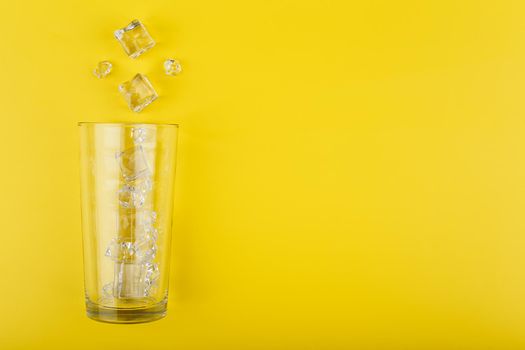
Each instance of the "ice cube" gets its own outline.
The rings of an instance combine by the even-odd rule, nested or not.
[[[147,194],[149,192],[153,189],[153,185],[152,181],[150,177],[145,177],[143,181],[139,184],[139,189],[143,194]]]
[[[145,194],[138,190],[135,186],[129,185],[124,185],[120,188],[119,193],[119,201],[120,205],[124,208],[140,208],[144,205],[145,199]]]
[[[150,281],[154,281],[158,279],[160,276],[160,272],[157,264],[148,262],[149,263],[145,263],[144,266],[146,271],[145,272],[146,278],[150,280]]]
[[[114,261],[119,262],[131,262],[135,254],[135,247],[133,243],[129,241],[122,241],[115,239],[113,239],[108,246],[105,252],[105,256],[110,258]]]
[[[144,296],[147,296],[154,292],[156,287],[158,283],[158,280],[160,276],[160,272],[157,264],[155,263],[147,262],[142,265],[142,276],[141,281],[142,283]]]
[[[157,240],[159,232],[157,228],[152,227],[151,229],[146,231],[147,234],[151,237],[152,237],[153,240]]]
[[[135,19],[129,24],[125,27],[114,32],[115,37],[119,42],[128,56],[136,58],[154,46],[155,42],[152,38],[147,31],[145,27],[139,20]]]
[[[104,78],[111,73],[112,68],[112,64],[108,61],[102,61],[97,64],[97,65],[93,72],[93,73],[96,77],[100,79]]]
[[[135,144],[142,144],[146,140],[147,132],[146,134],[146,129],[142,128],[133,128],[131,131],[131,136]]]
[[[139,298],[144,296],[144,291],[141,287],[140,279],[141,277],[141,265],[133,263],[116,263],[114,269],[113,296],[117,298]]]
[[[130,213],[120,213],[117,217],[117,228],[119,233],[126,234],[129,232],[134,232],[136,223],[135,217],[132,212],[128,212]]]
[[[126,185],[125,185],[119,189],[118,194],[119,204],[124,208],[130,208],[134,207],[133,202],[134,202],[133,198],[133,194],[134,190],[132,186]]]
[[[179,61],[175,59],[166,59],[164,63],[164,69],[166,74],[169,75],[174,76],[180,74],[182,71],[182,67]]]
[[[152,261],[155,257],[157,252],[157,248],[156,243],[150,236],[146,236],[145,238],[135,242],[134,249],[135,254],[136,252],[136,258],[140,261]]]
[[[153,101],[158,98],[158,96],[152,85],[146,76],[139,73],[134,76],[131,80],[123,83],[119,85],[119,90],[125,99],[130,109],[135,112],[140,112]]]
[[[142,210],[138,212],[137,212],[135,217],[137,225],[141,227],[145,233],[151,232],[154,227],[154,224],[156,220],[156,212],[148,210]]]
[[[121,152],[116,154],[116,157],[119,162],[122,176],[128,182],[133,181],[140,178],[146,178],[149,173],[149,169],[144,152],[143,148],[139,145],[125,150]]]

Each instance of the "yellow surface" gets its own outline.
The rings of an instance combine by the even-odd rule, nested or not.
[[[2,128],[0,132],[0,206],[2,222],[0,253],[0,349],[330,349],[525,349],[525,156],[525,3],[521,1],[300,1],[63,1],[3,1],[0,5],[2,83],[0,89]],[[84,316],[80,220],[77,121],[176,121],[181,124],[178,166],[169,315],[160,322],[129,326],[99,324]],[[141,18],[159,44],[137,60],[128,59],[111,33],[134,18]],[[161,97],[139,115],[129,112],[116,86],[138,72],[147,74]],[[163,75],[162,63],[167,56],[181,59],[184,74],[174,78]],[[107,80],[98,80],[90,73],[98,61],[106,58],[114,63],[114,72]]]

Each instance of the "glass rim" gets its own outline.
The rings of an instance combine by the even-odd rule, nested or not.
[[[126,126],[141,125],[162,126],[179,127],[179,124],[173,123],[166,123],[144,122],[93,122],[87,121],[89,122],[81,121],[83,122],[78,122],[78,126],[89,125],[106,125],[111,126],[109,125],[120,126]]]

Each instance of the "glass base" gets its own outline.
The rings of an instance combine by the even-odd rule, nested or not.
[[[167,302],[165,301],[153,305],[131,308],[127,308],[109,307],[96,304],[86,299],[86,311],[88,317],[99,322],[126,324],[151,322],[165,317],[167,313]]]

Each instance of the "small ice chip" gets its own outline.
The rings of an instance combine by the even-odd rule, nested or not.
[[[146,275],[147,277],[150,281],[154,281],[158,279],[160,275],[158,265],[155,263],[146,263],[145,265],[146,271]]]
[[[100,79],[104,78],[111,73],[112,68],[112,64],[108,61],[102,61],[97,64],[97,65],[93,72],[93,73],[96,77]]]
[[[113,239],[110,243],[106,250],[105,255],[114,261],[123,262],[128,262],[132,261],[136,252],[135,247],[133,243],[128,241],[121,241],[117,239]]]
[[[158,280],[160,276],[160,272],[157,263],[146,262],[145,264],[142,264],[142,275],[140,280],[143,287],[143,292],[145,296],[147,296],[154,292],[158,284]]]
[[[144,181],[143,181],[139,184],[138,189],[140,192],[141,193],[145,195],[151,191],[153,187],[152,181],[151,178],[145,176]]]
[[[145,237],[145,238],[141,240],[136,242],[134,247],[136,254],[137,259],[140,261],[151,261],[155,258],[157,250],[156,242],[149,237]]]
[[[144,142],[146,139],[146,129],[142,128],[134,128],[131,130],[131,134],[133,141],[135,144],[139,144],[144,143]]]
[[[182,67],[179,61],[175,59],[166,59],[164,63],[164,69],[166,74],[171,76],[175,76],[181,73],[182,71]]]
[[[104,285],[102,289],[102,294],[106,297],[112,297],[113,293],[113,283],[108,283]]]
[[[146,76],[141,74],[136,74],[131,80],[123,83],[119,85],[119,90],[125,99],[128,105],[131,110],[137,113],[141,111],[153,101],[158,98],[158,96],[152,85]]]
[[[133,58],[137,58],[143,53],[152,48],[155,44],[155,42],[152,38],[147,31],[145,27],[139,20],[135,19],[129,24],[125,27],[117,30],[114,33],[115,38],[117,39],[123,48],[127,55]]]

